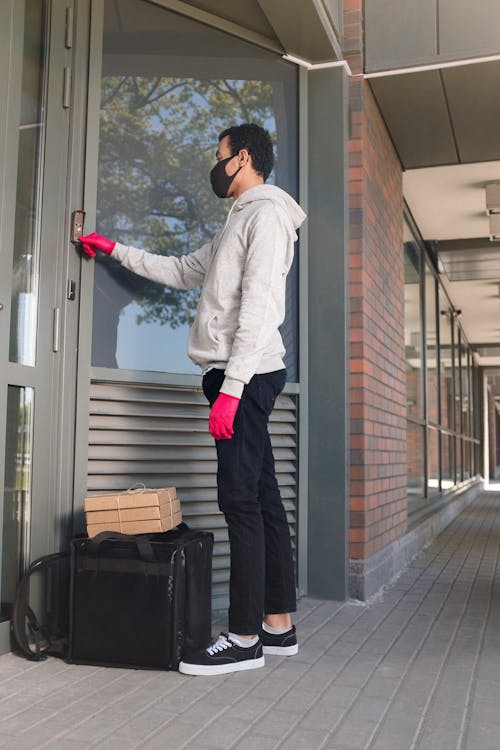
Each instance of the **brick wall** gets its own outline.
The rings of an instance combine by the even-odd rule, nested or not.
[[[350,84],[351,135],[349,145],[350,251],[350,408],[351,412],[350,559],[364,559],[406,532],[407,525],[406,402],[404,331],[404,286],[402,170],[368,83],[360,77],[352,77]],[[355,75],[362,71],[362,0],[344,0],[344,53]]]

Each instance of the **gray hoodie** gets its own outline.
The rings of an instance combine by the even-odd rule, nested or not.
[[[293,245],[297,238],[296,230],[305,219],[305,214],[292,197],[278,187],[264,184],[248,189],[233,204],[224,225],[211,242],[191,253],[179,257],[158,255],[117,243],[111,255],[126,267],[141,276],[178,289],[191,289],[203,284],[196,315],[189,335],[188,356],[206,372],[212,368],[225,369],[225,378],[220,392],[240,398],[244,387],[254,375],[283,369],[285,349],[278,329],[285,317],[285,299],[286,277],[293,261]]]

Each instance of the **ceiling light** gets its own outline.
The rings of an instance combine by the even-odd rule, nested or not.
[[[492,181],[485,184],[486,199],[486,211],[487,215],[500,214],[500,181]]]
[[[491,214],[489,217],[489,237],[490,241],[500,241],[500,214]]]

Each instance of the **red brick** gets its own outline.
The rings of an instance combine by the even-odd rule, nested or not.
[[[350,556],[356,560],[366,557],[405,533],[407,524],[406,469],[405,353],[403,323],[404,276],[403,269],[403,236],[402,170],[368,84],[356,82],[350,85],[352,120],[357,125],[355,135],[350,141],[349,202],[351,219],[349,252],[350,336],[350,399],[351,419],[356,420],[351,437],[352,462],[350,476],[351,503]],[[348,36],[355,32],[357,25],[351,24],[347,31]],[[358,27],[359,41],[362,42],[362,32]]]

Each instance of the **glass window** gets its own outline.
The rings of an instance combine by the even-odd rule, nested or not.
[[[456,458],[456,481],[460,483],[463,479],[463,445],[461,437],[456,436],[455,440],[456,440],[455,452]]]
[[[453,362],[452,329],[452,314],[445,296],[440,290],[439,297],[439,307],[440,315],[439,319],[440,333],[440,348],[439,352],[440,362],[440,392],[441,414],[441,423],[443,427],[453,429],[454,397]]]
[[[455,437],[452,435],[443,431],[441,441],[441,487],[443,491],[449,490],[455,483],[455,453],[454,449],[455,443]]]
[[[427,433],[427,473],[428,477],[427,484],[428,490],[427,494],[430,496],[440,493],[440,478],[441,474],[440,469],[440,449],[439,442],[440,438],[438,429],[428,428]]]
[[[474,399],[473,378],[473,370],[472,363],[473,361],[471,348],[467,347],[466,349],[467,359],[467,373],[468,415],[468,426],[467,435],[472,438],[474,434],[474,426],[473,419],[474,421],[473,406]]]
[[[0,585],[0,619],[9,619],[17,585],[25,563],[23,556],[27,547],[27,521],[30,516],[30,508],[32,457],[33,411],[34,390],[30,388],[13,386],[8,386],[7,402],[6,441],[5,466],[5,484],[3,504],[2,561]]]
[[[404,258],[404,319],[406,366],[406,386],[407,418],[423,419],[423,389],[422,324],[421,297],[421,254],[418,245],[410,240],[405,241]]]
[[[14,232],[13,281],[9,347],[9,358],[11,362],[35,366],[38,286],[39,250],[40,181],[43,139],[43,121],[45,34],[46,3],[39,0],[26,0],[25,11],[21,108],[19,126],[18,163]]]
[[[468,436],[470,433],[470,419],[469,410],[470,406],[469,389],[469,366],[468,347],[461,336],[460,357],[461,387],[461,431],[463,435]]]
[[[425,460],[424,437],[424,427],[414,422],[407,420],[407,443],[408,469],[407,473],[408,479],[408,512],[413,512],[426,504],[425,495]]]
[[[208,175],[214,163],[219,133],[230,125],[248,121],[266,126],[274,139],[277,162],[270,180],[296,196],[297,190],[297,67],[264,50],[142,0],[125,0],[105,3],[98,170],[97,230],[111,238],[164,255],[181,255],[209,242],[223,223],[231,203],[213,196]],[[196,374],[200,370],[186,357],[188,330],[196,312],[199,290],[177,291],[135,276],[109,258],[100,257],[95,269],[94,316],[92,365],[102,367]],[[297,380],[297,266],[295,262],[287,282],[287,318],[282,328],[289,380]]]
[[[405,224],[404,266],[405,270],[405,332],[407,389],[408,505],[410,513],[422,508],[435,496],[453,488],[456,484],[474,476],[476,471],[479,441],[475,435],[477,428],[475,422],[477,390],[476,371],[470,346],[458,323],[454,310],[427,255],[424,245],[413,232],[409,225]]]
[[[436,317],[437,313],[436,298],[436,278],[427,260],[425,266],[425,333],[426,355],[427,387],[427,418],[429,423],[435,425],[440,425],[439,402],[438,363],[437,332],[437,326]]]
[[[479,412],[478,402],[479,396],[479,369],[474,360],[474,356],[471,356],[471,395],[472,393],[471,402],[471,413],[472,435],[475,439],[479,439],[480,435]],[[477,474],[476,470],[473,474]]]
[[[460,330],[454,322],[454,429],[457,434],[461,434],[462,430],[462,418],[461,395],[461,355],[460,357],[461,345]]]
[[[464,439],[464,478],[469,478],[471,475],[471,444],[470,440]]]

